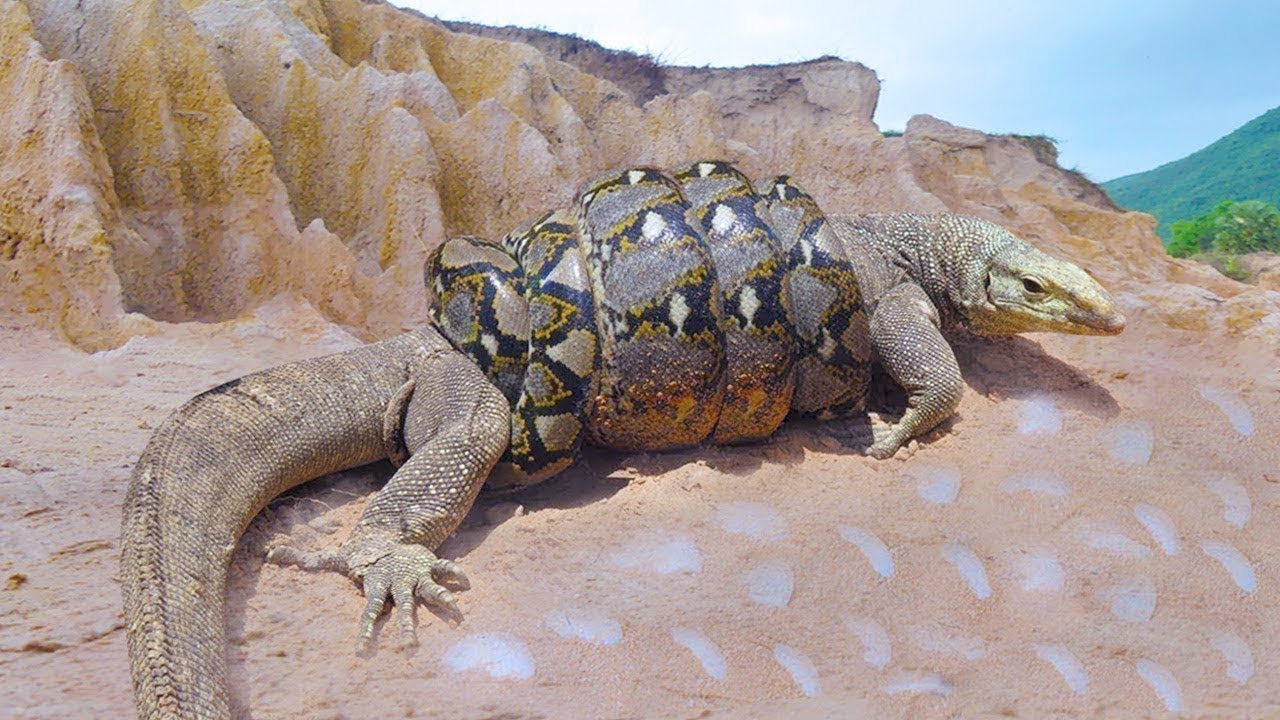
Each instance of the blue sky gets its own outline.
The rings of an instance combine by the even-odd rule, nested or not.
[[[649,53],[670,64],[730,66],[800,60],[831,54],[866,64],[878,72],[883,84],[875,122],[883,129],[902,129],[911,115],[925,113],[990,132],[1045,134],[1058,139],[1063,167],[1076,167],[1099,181],[1152,168],[1187,155],[1280,103],[1280,2],[1071,0],[1050,2],[911,0],[868,3],[801,0],[736,0],[732,3],[666,0],[620,2],[605,0],[470,0],[466,4],[433,0],[390,0],[433,16],[500,25],[536,26],[589,38],[609,47]]]

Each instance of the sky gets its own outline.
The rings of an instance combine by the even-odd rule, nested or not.
[[[651,54],[665,64],[726,66],[797,61],[832,54],[875,69],[883,84],[875,120],[881,129],[903,129],[910,116],[924,112],[956,124],[995,133],[1045,134],[1058,140],[1060,163],[1101,182],[1183,158],[1280,103],[1280,2],[1158,0],[928,0],[861,2],[798,0],[736,0],[732,3],[671,0],[616,2],[596,0],[469,0],[465,3],[430,0],[390,0],[443,19],[541,28],[579,35],[608,47]]]

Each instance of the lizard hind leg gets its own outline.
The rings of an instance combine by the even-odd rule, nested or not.
[[[466,590],[470,583],[457,564],[435,554],[441,542],[453,532],[469,510],[495,463],[506,449],[509,436],[509,406],[504,396],[469,359],[452,350],[422,358],[410,368],[411,386],[404,392],[403,438],[408,457],[367,508],[346,543],[337,550],[313,552],[282,546],[271,549],[267,560],[310,570],[340,571],[361,584],[367,600],[357,629],[362,650],[372,639],[376,622],[390,600],[396,607],[396,621],[407,645],[416,644],[413,617],[415,597],[460,618],[456,597],[445,584]]]

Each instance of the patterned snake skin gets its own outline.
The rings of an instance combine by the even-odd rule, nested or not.
[[[611,172],[585,185],[574,209],[550,213],[495,245],[467,237],[450,240],[434,251],[425,271],[433,292],[432,317],[453,345],[472,358],[512,404],[511,445],[486,487],[505,490],[538,482],[572,465],[583,441],[620,450],[659,450],[693,445],[707,439],[723,444],[755,441],[771,435],[790,411],[828,416],[858,409],[871,371],[867,324],[852,267],[815,201],[785,176],[763,183],[764,196],[732,165],[711,161],[696,163],[669,176],[649,167]]]

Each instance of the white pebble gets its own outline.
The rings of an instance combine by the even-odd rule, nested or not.
[[[1057,591],[1062,588],[1065,580],[1065,573],[1054,552],[1050,550],[1040,549],[1032,552],[1028,555],[1019,558],[1017,568],[1022,578],[1020,586],[1023,591],[1031,592],[1038,591]]]
[[[1250,499],[1246,489],[1234,478],[1226,476],[1210,484],[1210,489],[1220,497],[1224,506],[1223,515],[1226,522],[1238,528],[1243,528],[1251,517],[1252,509]]]
[[[774,509],[756,502],[734,502],[721,504],[716,511],[715,517],[717,522],[724,531],[736,535],[744,535],[758,542],[769,543],[784,541],[787,537],[787,528],[785,522]]]
[[[775,658],[791,675],[803,694],[808,697],[814,697],[820,694],[820,683],[816,668],[807,656],[790,646],[784,644],[780,644],[775,647]]]
[[[1052,664],[1062,677],[1073,693],[1083,696],[1088,692],[1088,678],[1083,666],[1079,661],[1064,645],[1036,645],[1036,653],[1038,657]]]
[[[991,593],[984,567],[981,561],[971,549],[957,542],[952,542],[943,548],[944,557],[955,566],[961,575],[965,579],[974,595],[980,600],[986,600]]]
[[[913,674],[905,673],[897,676],[890,683],[883,687],[884,692],[891,695],[904,693],[919,694],[930,694],[945,697],[952,693],[952,686],[946,679],[937,674]]]
[[[793,592],[793,572],[788,564],[780,562],[767,562],[756,565],[745,574],[744,580],[748,587],[748,595],[751,600],[761,605],[772,607],[782,607],[788,604]]]
[[[456,643],[445,652],[443,660],[450,668],[459,672],[471,669],[480,669],[495,678],[529,679],[534,673],[534,665],[526,645],[516,637],[503,633],[484,633],[468,635]]]
[[[882,670],[892,660],[891,639],[881,624],[868,618],[848,618],[845,623],[858,637],[864,648],[863,659],[869,666]]]
[[[551,629],[563,637],[580,639],[593,644],[609,646],[618,643],[622,638],[622,629],[619,623],[603,611],[571,608],[554,610],[546,616],[546,623]]]
[[[1178,534],[1170,516],[1160,509],[1148,504],[1140,503],[1134,507],[1135,516],[1148,530],[1156,542],[1163,550],[1166,555],[1177,555],[1180,551],[1180,546]]]
[[[1055,434],[1062,428],[1062,414],[1054,401],[1046,395],[1037,395],[1021,405],[1018,432],[1025,435],[1038,433],[1047,434]]]
[[[727,675],[727,667],[725,659],[717,646],[704,634],[698,630],[687,628],[674,628],[671,633],[674,641],[690,650],[703,667],[705,672],[715,680],[724,680]]]
[[[1246,684],[1254,674],[1254,661],[1252,652],[1248,644],[1244,640],[1234,633],[1222,631],[1214,631],[1211,636],[1211,641],[1214,647],[1223,655],[1227,665],[1226,674],[1240,685]]]
[[[677,535],[667,539],[654,541],[648,538],[641,538],[633,541],[627,549],[614,554],[613,559],[616,565],[625,569],[646,568],[662,574],[671,574],[679,572],[694,574],[700,572],[703,562],[702,556],[690,537],[683,535]]]
[[[1128,464],[1137,465],[1146,465],[1149,461],[1152,454],[1152,438],[1149,426],[1144,422],[1134,422],[1112,426],[1110,432],[1111,438],[1110,453],[1115,460]]]
[[[843,525],[838,528],[840,533],[845,540],[856,545],[867,558],[873,570],[881,576],[887,578],[894,576],[894,563],[884,542],[874,535],[858,528]]]
[[[1239,550],[1229,543],[1212,540],[1202,541],[1202,548],[1205,553],[1219,562],[1230,574],[1234,582],[1246,593],[1251,593],[1256,590],[1257,582],[1256,575],[1250,562]]]
[[[1155,691],[1169,712],[1180,712],[1183,708],[1183,701],[1180,687],[1177,681],[1169,671],[1161,665],[1151,660],[1144,658],[1138,661],[1136,665],[1138,673]]]
[[[1157,599],[1155,582],[1149,577],[1139,577],[1125,580],[1099,592],[1099,598],[1110,605],[1110,611],[1117,618],[1128,622],[1143,623],[1148,622],[1153,615]]]
[[[953,466],[940,466],[942,467],[926,468],[916,473],[917,485],[917,494],[927,501],[937,504],[948,504],[954,501],[958,493],[961,482],[959,469]]]
[[[1255,429],[1254,420],[1248,408],[1237,397],[1224,391],[1209,385],[1200,385],[1199,390],[1201,397],[1217,406],[1227,417],[1229,421],[1237,432],[1244,437],[1253,436]]]
[[[1065,480],[1055,472],[1046,472],[1033,473],[1008,480],[1003,484],[1003,490],[1008,493],[1026,492],[1061,498],[1066,497],[1069,493]]]

